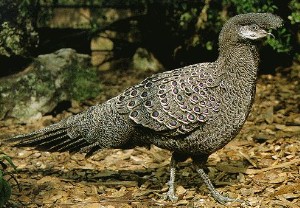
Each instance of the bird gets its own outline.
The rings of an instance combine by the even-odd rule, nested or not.
[[[71,116],[49,126],[31,133],[18,135],[10,138],[10,142],[16,142],[16,147],[30,146],[42,150],[53,152],[85,153],[86,158],[106,148],[124,149],[133,148],[138,146],[147,147],[154,145],[172,152],[170,167],[170,178],[168,182],[169,188],[165,196],[169,200],[175,202],[178,198],[175,193],[175,183],[176,167],[178,163],[190,158],[195,169],[203,181],[212,197],[218,202],[222,204],[235,201],[243,201],[223,195],[216,189],[205,171],[207,159],[210,155],[223,147],[236,137],[246,120],[254,100],[259,60],[258,46],[259,40],[271,35],[270,30],[279,28],[283,25],[283,21],[279,16],[269,13],[248,13],[236,15],[227,20],[220,31],[219,38],[219,54],[217,59],[213,62],[198,63],[152,75],[134,86],[128,88],[123,92],[101,104],[89,107],[86,111]]]

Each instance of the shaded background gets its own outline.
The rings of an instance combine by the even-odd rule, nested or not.
[[[194,0],[190,1],[178,0],[173,1],[169,0],[160,1],[154,0],[116,0],[112,1],[96,0],[75,1],[63,0],[38,0],[32,1],[20,0],[16,1],[8,0],[0,0],[0,26],[1,30],[0,41],[0,75],[8,75],[25,68],[26,63],[30,62],[32,58],[40,54],[51,53],[62,48],[73,48],[78,52],[92,55],[92,64],[101,70],[114,69],[130,69],[132,59],[138,48],[142,48],[153,54],[163,66],[167,70],[198,62],[211,61],[216,59],[218,52],[217,40],[219,31],[226,20],[232,16],[240,13],[255,12],[270,12],[281,16],[285,22],[285,26],[274,34],[276,39],[270,38],[262,44],[261,53],[262,58],[261,67],[263,73],[272,73],[276,67],[290,66],[293,60],[299,60],[299,27],[300,17],[299,13],[300,7],[296,0],[287,1],[273,0],[227,0],[223,1],[203,0]]]

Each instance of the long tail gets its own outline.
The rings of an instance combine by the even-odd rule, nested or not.
[[[89,143],[86,138],[85,138],[78,132],[76,128],[72,127],[72,125],[68,124],[68,119],[67,119],[57,123],[49,126],[45,128],[35,131],[31,133],[27,134],[18,135],[8,140],[10,142],[18,142],[13,146],[19,147],[30,146],[40,150],[54,152],[61,152],[68,151],[71,153],[82,152],[87,153],[86,156],[87,157],[91,156],[94,152],[99,151],[102,147],[97,143]]]

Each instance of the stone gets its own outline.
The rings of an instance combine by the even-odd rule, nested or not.
[[[75,50],[71,49],[61,49],[51,54],[40,55],[24,70],[16,74],[0,78],[0,120],[7,118],[14,118],[22,122],[25,122],[39,118],[43,115],[50,112],[62,101],[71,101],[79,90],[80,92],[80,88],[86,86],[78,86],[78,77],[82,76],[83,71],[91,70],[90,63],[90,56],[83,54],[77,54]],[[77,75],[77,73],[82,73]]]
[[[135,53],[133,57],[132,66],[133,64],[133,69],[140,71],[147,71],[147,70],[156,72],[164,69],[163,65],[158,61],[153,54],[146,49],[144,48],[138,48]]]

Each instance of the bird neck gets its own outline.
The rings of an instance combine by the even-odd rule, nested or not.
[[[217,64],[223,72],[223,73],[231,75],[231,79],[238,78],[236,79],[243,78],[255,81],[256,80],[259,61],[259,56],[258,51],[256,46],[251,44],[234,44],[230,45],[221,45],[220,48],[220,54],[216,62]]]

